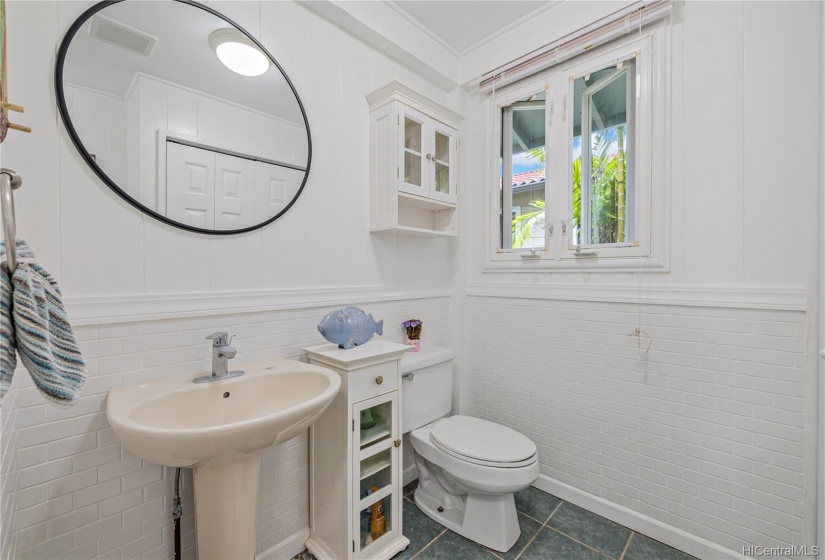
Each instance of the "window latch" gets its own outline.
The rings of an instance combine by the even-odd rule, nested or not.
[[[598,250],[588,249],[583,250],[581,245],[576,245],[574,252],[574,256],[579,257],[598,257]]]
[[[536,249],[535,248],[531,248],[529,253],[521,253],[521,258],[527,260],[540,259],[541,255],[537,253]]]

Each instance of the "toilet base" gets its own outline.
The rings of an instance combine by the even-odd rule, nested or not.
[[[432,481],[428,484],[420,485],[414,495],[414,501],[419,508],[432,519],[456,533],[495,551],[506,552],[515,544],[521,533],[515,506],[513,493],[492,495],[486,494],[467,494],[459,498],[446,492]]]

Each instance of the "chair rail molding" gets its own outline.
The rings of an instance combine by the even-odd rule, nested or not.
[[[796,285],[724,284],[679,284],[653,283],[640,285],[635,282],[602,284],[561,284],[529,285],[517,282],[505,283],[469,283],[467,289],[466,296],[505,299],[530,299],[625,303],[641,303],[647,305],[669,305],[695,307],[713,307],[794,311],[806,311],[807,292],[804,286]]]
[[[159,293],[95,296],[69,296],[64,299],[67,310],[74,326],[83,326],[205,316],[238,314],[290,309],[315,308],[346,303],[366,304],[390,301],[447,298],[451,296],[450,285],[435,284],[427,286],[369,286],[201,292],[195,293]]]

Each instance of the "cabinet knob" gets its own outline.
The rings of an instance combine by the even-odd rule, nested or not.
[[[383,382],[384,381],[383,376],[377,376],[375,380],[376,384],[381,385]]]
[[[400,447],[401,443],[401,439],[397,439],[394,441],[394,445],[396,448]]]
[[[429,160],[434,159],[430,153],[427,153],[426,155],[426,159]]]

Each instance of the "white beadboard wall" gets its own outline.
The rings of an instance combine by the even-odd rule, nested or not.
[[[124,99],[110,94],[67,83],[64,87],[65,98],[68,111],[74,121],[86,123],[82,133],[84,141],[90,153],[94,154],[96,163],[118,184],[127,185],[126,137],[127,123],[127,107]]]
[[[109,560],[121,559],[166,560],[173,558],[171,505],[174,469],[155,465],[136,457],[120,446],[105,419],[106,393],[113,386],[210,368],[211,347],[203,337],[222,328],[237,336],[232,342],[239,352],[232,365],[242,367],[244,363],[302,357],[302,347],[323,342],[316,329],[319,319],[333,307],[310,307],[304,309],[78,327],[77,332],[90,374],[78,405],[64,410],[48,405],[33,386],[25,370],[17,372],[14,381],[17,399],[17,457],[16,538],[4,546],[2,558],[41,560],[56,558],[83,560],[98,558]],[[262,457],[257,553],[261,554],[308,526],[308,449],[306,433],[267,451]],[[426,322],[423,344],[449,345],[449,299],[429,298],[362,305],[386,323],[383,339],[403,342],[402,320],[414,315]],[[182,539],[185,558],[195,559],[195,527],[191,472],[187,468],[184,482]]]
[[[654,186],[668,193],[669,268],[655,273],[573,272],[535,273],[526,262],[518,272],[488,272],[484,266],[493,247],[485,242],[487,223],[480,219],[461,220],[460,241],[467,295],[457,303],[466,339],[462,349],[461,386],[466,388],[464,411],[506,423],[536,438],[542,452],[542,487],[636,528],[660,531],[659,538],[704,558],[737,557],[744,542],[765,546],[782,543],[817,545],[815,484],[817,477],[817,395],[821,393],[818,347],[821,170],[797,165],[786,177],[787,163],[797,157],[821,159],[822,7],[818,2],[675,2],[669,28],[667,94],[666,181]],[[462,171],[467,183],[479,187],[459,193],[462,216],[491,216],[484,164],[489,159],[490,96],[467,92],[462,145]],[[815,108],[811,117],[794,110],[781,80],[764,80],[764,68],[779,67],[801,79],[799,104]],[[653,338],[652,350],[638,362],[632,330],[639,324],[638,300],[642,300],[641,325]],[[781,139],[798,138],[792,146]]]
[[[314,325],[331,307],[360,301],[341,294],[343,287],[393,294],[378,301],[362,297],[364,308],[387,320],[385,339],[401,341],[400,320],[418,315],[429,325],[424,339],[449,344],[449,297],[431,301],[413,295],[419,287],[436,287],[442,295],[450,292],[457,242],[380,236],[369,234],[368,108],[365,94],[396,78],[458,111],[459,92],[443,90],[293,1],[206,1],[262,40],[291,78],[307,111],[313,140],[312,169],[302,196],[283,218],[258,231],[236,236],[209,236],[187,233],[144,216],[113,193],[90,171],[75,150],[57,114],[53,77],[57,47],[70,23],[95,1],[7,1],[10,96],[26,105],[25,121],[35,132],[10,138],[2,146],[2,165],[19,171],[26,184],[15,194],[18,234],[29,242],[45,268],[55,275],[78,322],[91,375],[80,404],[66,412],[44,404],[21,373],[1,406],[0,548],[3,559],[171,558],[170,521],[171,472],[139,461],[121,449],[105,424],[105,396],[108,386],[205,368],[209,346],[201,339],[207,329],[227,328],[238,333],[239,361],[299,356],[301,346],[321,341]],[[298,437],[263,456],[258,549],[263,552],[307,526],[306,440]],[[247,312],[226,316],[225,301],[245,301],[278,292],[278,305],[259,304]],[[188,557],[193,557],[194,520],[188,516],[183,526]],[[177,293],[188,302],[186,312],[167,312]],[[164,321],[138,320],[157,315],[162,307]],[[294,290],[300,291],[294,306],[287,305]],[[128,308],[121,320],[110,312]],[[186,500],[191,503],[191,485],[186,482]]]
[[[158,163],[157,131],[162,128],[173,135],[180,134],[198,139],[211,146],[302,166],[307,165],[308,145],[304,127],[245,107],[146,75],[139,75],[124,102],[128,116],[122,141],[129,143],[128,167],[129,171],[128,192],[138,194],[137,198],[151,208],[156,208],[158,201],[157,183]],[[287,198],[294,196],[294,191]]]

